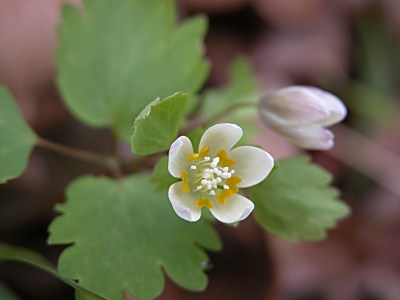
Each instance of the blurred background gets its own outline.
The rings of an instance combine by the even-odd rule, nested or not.
[[[302,242],[293,244],[266,234],[250,217],[237,228],[218,226],[224,243],[223,252],[211,254],[210,283],[208,289],[200,294],[183,291],[170,282],[158,300],[174,299],[335,300],[400,300],[400,120],[399,116],[400,76],[400,0],[178,0],[179,12],[182,19],[194,14],[207,14],[210,23],[206,41],[206,54],[213,66],[206,88],[222,86],[229,80],[229,71],[232,61],[239,56],[247,58],[251,63],[262,91],[294,84],[315,85],[334,93],[346,103],[350,112],[344,124],[336,127],[336,148],[327,152],[309,152],[315,161],[334,174],[335,184],[342,192],[342,198],[354,209],[351,217],[339,223],[324,242]],[[25,118],[39,134],[53,141],[108,154],[112,148],[109,132],[89,128],[74,120],[62,104],[55,82],[56,73],[53,51],[57,44],[56,30],[62,4],[68,2],[79,6],[81,1],[45,0],[0,0],[0,82],[12,91]],[[101,169],[65,158],[41,149],[35,149],[28,168],[22,177],[0,187],[0,240],[37,250],[55,263],[62,247],[46,246],[48,225],[55,216],[54,205],[64,200],[64,188],[76,176],[90,172],[100,175]],[[51,276],[30,267],[13,263],[0,264],[0,290],[8,289],[19,299],[73,299],[73,290]],[[289,141],[264,128],[256,140],[277,158],[300,153]]]

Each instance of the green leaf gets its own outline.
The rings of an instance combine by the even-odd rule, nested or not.
[[[75,300],[91,300],[91,298],[87,296],[83,293],[78,290],[75,290]]]
[[[172,184],[178,180],[175,178],[169,173],[168,168],[168,156],[163,156],[158,162],[154,168],[150,178],[150,181],[154,184],[156,192],[167,191]]]
[[[212,89],[207,92],[204,99],[203,108],[203,112],[208,118],[212,117],[225,110],[234,104],[241,103],[256,103],[257,82],[250,65],[246,59],[242,58],[238,58],[233,63],[231,67],[230,78],[229,82],[224,87],[217,89]]]
[[[226,85],[221,88],[209,90],[205,95],[202,110],[203,115],[207,119],[214,118],[223,112],[227,110],[230,112],[223,115],[215,122],[232,122],[240,126],[246,132],[246,136],[240,142],[246,144],[257,134],[257,131],[254,122],[258,115],[256,104],[258,95],[257,79],[252,70],[250,63],[245,58],[238,58],[233,63],[231,67],[230,80]],[[230,110],[236,106],[239,108],[231,111]]]
[[[58,278],[78,291],[83,295],[85,295],[88,299],[105,300],[104,298],[99,296],[84,288],[74,281],[69,278],[62,275],[56,271],[54,266],[48,261],[43,257],[37,253],[31,250],[23,248],[0,243],[0,262],[5,261],[13,261],[26,263],[45,271]]]
[[[363,122],[367,125],[374,126],[370,121],[382,123],[387,126],[396,124],[397,118],[397,103],[399,68],[399,43],[388,31],[384,20],[375,12],[371,11],[370,13],[359,15],[355,21],[355,32],[358,42],[355,49],[355,66],[358,80],[348,81],[345,91],[345,97],[346,103],[352,112],[361,117],[365,118],[365,120],[353,118],[353,122]],[[363,123],[355,125],[366,127]]]
[[[192,143],[193,149],[196,151],[198,149],[200,142],[201,138],[205,131],[203,128],[199,127],[196,128],[190,131],[187,135],[187,136],[190,140]]]
[[[153,187],[146,176],[135,176],[116,182],[109,179],[87,176],[77,180],[69,187],[67,195],[68,201],[57,208],[63,214],[50,225],[50,244],[72,244],[62,254],[59,261],[59,269],[62,274],[79,280],[82,285],[108,299],[124,299],[126,291],[137,299],[153,299],[161,293],[164,285],[164,272],[180,286],[192,290],[203,290],[207,284],[207,278],[202,269],[209,259],[202,247],[213,250],[221,248],[218,236],[212,227],[204,222],[189,223],[181,219],[174,213],[166,193],[164,195],[153,193]]]
[[[280,160],[276,167],[268,177],[260,184],[248,190],[250,195],[255,204],[255,217],[257,222],[266,230],[285,239],[292,241],[296,241],[300,239],[307,240],[319,240],[324,238],[326,234],[325,231],[334,226],[337,220],[346,216],[349,214],[349,207],[344,203],[338,200],[337,196],[338,192],[335,188],[329,186],[332,180],[331,175],[320,167],[310,162],[308,157],[301,156]]]
[[[131,138],[131,147],[133,154],[142,155],[147,155],[169,149],[172,142],[176,139],[180,126],[184,120],[186,103],[187,103],[187,95],[182,93],[175,93],[175,94],[161,101],[158,98],[148,105],[138,116],[135,120],[133,128],[133,134]]]
[[[5,88],[0,86],[0,183],[4,183],[11,179],[18,177],[23,173],[28,163],[28,159],[36,141],[35,135],[31,129],[24,120],[21,115],[16,104],[13,100],[11,95]]]
[[[398,65],[395,63],[398,56],[398,40],[393,38],[392,34],[387,29],[387,25],[384,19],[374,11],[370,14],[359,15],[355,21],[355,31],[358,41],[355,56],[355,64],[361,81],[365,83],[370,89],[376,89],[382,93],[392,94],[395,93],[398,87]]]
[[[67,105],[73,114],[82,121],[94,127],[111,126],[122,139],[129,140],[133,118],[155,97],[164,98],[178,90],[189,92],[197,92],[202,86],[208,74],[209,66],[202,56],[203,50],[202,42],[206,28],[206,19],[202,17],[194,17],[178,25],[176,7],[173,1],[145,0],[86,0],[84,11],[67,6],[63,12],[63,23],[59,29],[61,44],[56,53],[59,76],[58,83]]]
[[[375,126],[371,121],[382,123],[387,126],[389,125],[396,124],[397,118],[397,103],[395,103],[393,95],[391,95],[373,87],[370,85],[360,83],[362,82],[353,81],[349,81],[345,91],[346,93],[346,105],[357,115],[365,118],[369,126]]]

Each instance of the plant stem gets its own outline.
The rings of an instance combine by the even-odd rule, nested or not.
[[[118,149],[119,151],[119,140],[116,132],[114,130],[112,133],[112,159],[114,160],[115,164],[115,166],[113,172],[115,178],[121,178],[124,176],[123,167],[120,159],[119,156]]]
[[[180,133],[184,135],[188,133],[192,130],[198,127],[203,127],[208,128],[219,120],[225,117],[234,112],[238,109],[248,107],[256,107],[257,105],[256,103],[242,102],[241,103],[237,103],[218,113],[212,117],[208,119],[200,119],[202,118],[192,119],[191,122],[183,129],[182,129]]]
[[[114,172],[120,170],[118,162],[114,157],[106,156],[91,152],[77,149],[52,142],[42,138],[38,137],[37,141],[37,145],[45,149],[47,149],[59,154],[85,162],[106,167]]]
[[[202,125],[203,125],[206,127],[208,127],[215,123],[219,120],[231,114],[237,110],[242,108],[249,107],[256,107],[257,104],[256,103],[246,102],[240,102],[242,103],[237,103],[218,113],[212,117],[207,120],[204,121]]]

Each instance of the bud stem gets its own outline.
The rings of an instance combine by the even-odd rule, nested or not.
[[[237,110],[240,109],[248,107],[256,107],[258,103],[245,102],[241,102],[235,104],[220,112],[215,115],[207,120],[203,122],[202,126],[206,127],[210,127],[212,125],[216,123],[225,117],[228,116]]]

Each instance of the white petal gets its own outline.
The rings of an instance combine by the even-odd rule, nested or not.
[[[320,126],[306,126],[308,127],[286,128],[285,133],[292,141],[294,143],[298,146],[305,149],[316,150],[327,150],[333,147],[334,143],[334,135],[331,131],[324,128]]]
[[[324,126],[330,126],[336,124],[340,122],[346,117],[347,113],[347,109],[343,102],[337,97],[334,95],[318,88],[313,88],[315,93],[321,100],[328,110],[329,112],[329,117],[325,118],[320,124]]]
[[[169,151],[168,160],[168,169],[170,173],[173,177],[180,178],[181,172],[186,170],[190,166],[187,160],[189,155],[193,153],[193,149],[192,144],[188,137],[182,136],[175,140],[172,144]]]
[[[298,86],[291,86],[285,88],[279,89],[264,96],[260,101],[260,113],[266,123],[272,126],[288,126],[301,125],[319,122],[329,117],[330,113],[328,109],[324,104],[320,96],[313,90],[320,90],[314,87]]]
[[[242,146],[234,149],[230,151],[230,157],[236,161],[235,165],[231,168],[235,170],[235,176],[241,177],[242,181],[237,186],[243,188],[255,185],[265,179],[272,169],[274,165],[274,160],[270,154],[263,150],[259,148],[250,146]]]
[[[217,124],[207,129],[204,133],[200,141],[199,150],[200,150],[207,146],[210,147],[210,152],[209,156],[215,156],[218,151],[222,149],[229,151],[241,138],[243,133],[242,129],[238,126],[234,124],[228,123],[220,123],[222,124]]]
[[[224,223],[232,223],[240,221],[246,218],[251,213],[254,208],[254,204],[248,199],[236,193],[235,195],[227,199],[225,204],[220,205],[217,201],[213,201],[214,207],[210,209],[211,213],[213,214],[215,218]]]
[[[177,215],[183,219],[192,222],[199,220],[201,213],[201,209],[197,207],[196,203],[196,199],[192,193],[187,193],[183,192],[182,187],[183,182],[178,182],[171,185],[168,192],[168,195],[173,208]]]

